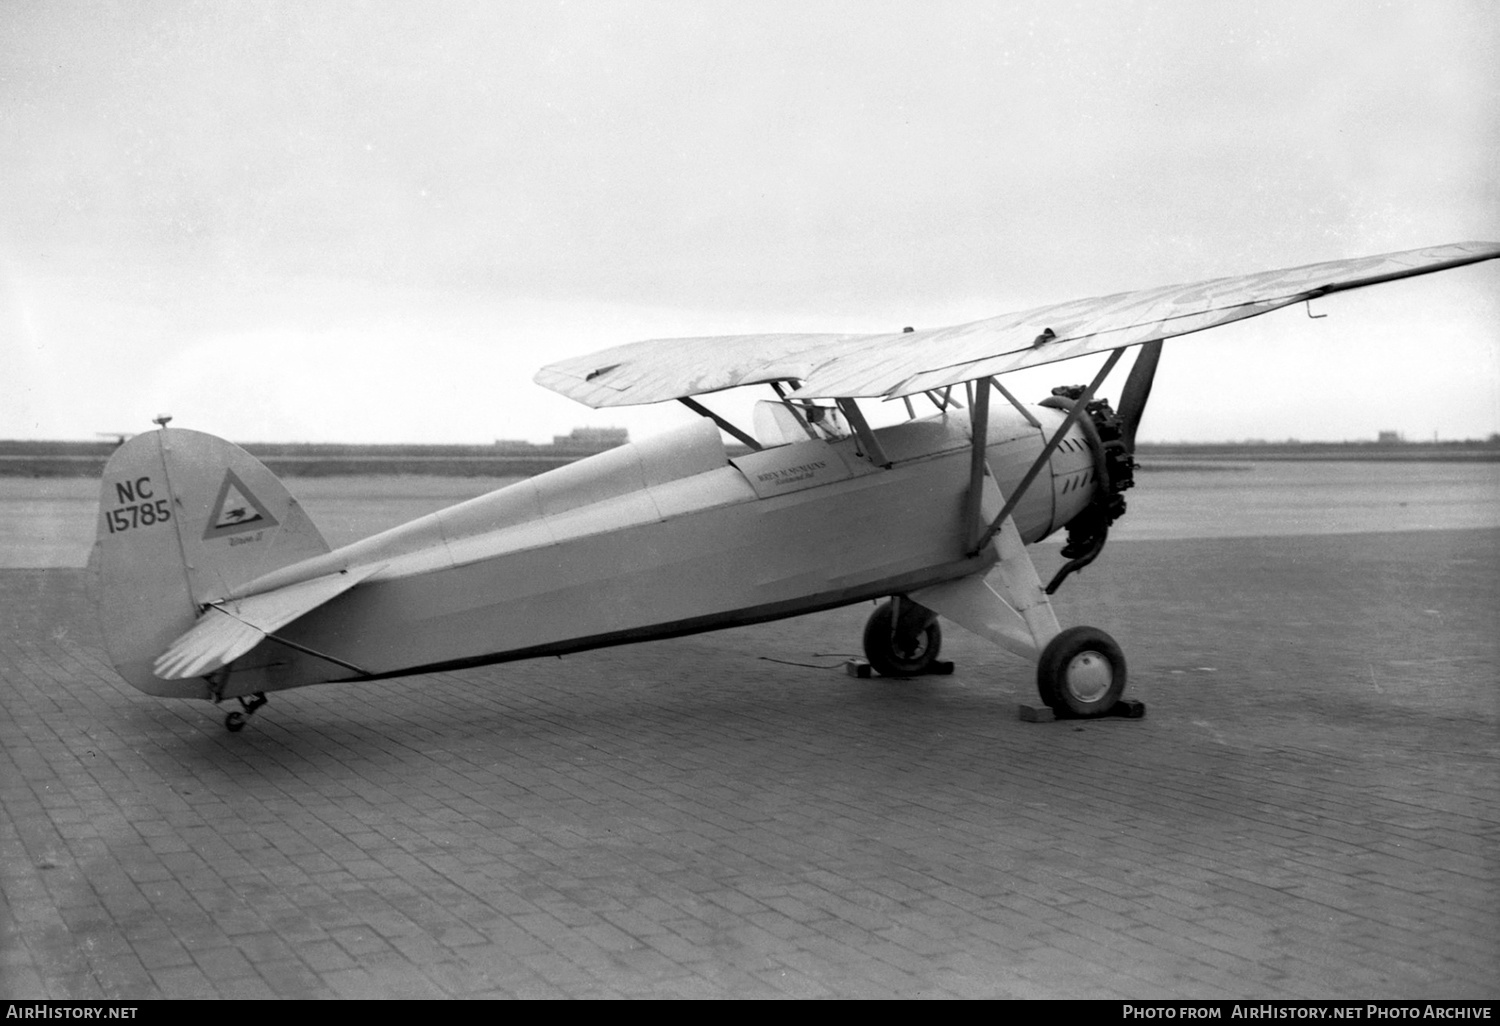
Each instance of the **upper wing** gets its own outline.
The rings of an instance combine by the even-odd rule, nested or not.
[[[803,379],[828,357],[821,355],[842,343],[859,343],[884,336],[820,334],[766,334],[758,335],[646,340],[619,346],[545,366],[533,378],[537,383],[594,408],[649,403],[772,381]]]
[[[593,407],[649,403],[766,381],[797,380],[801,397],[896,397],[1029,367],[1184,334],[1262,314],[1318,296],[1442,270],[1500,257],[1500,243],[1470,242],[1325,263],[1068,302],[941,329],[877,335],[788,334],[653,340],[630,344],[549,365],[536,374],[537,383]]]

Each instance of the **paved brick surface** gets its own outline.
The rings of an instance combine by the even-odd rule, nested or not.
[[[148,699],[116,680],[100,650],[81,571],[0,571],[0,995],[7,997],[1237,997],[1500,997],[1500,639],[1500,531],[1456,532],[1117,545],[1059,596],[1064,622],[1095,622],[1122,640],[1145,721],[1020,723],[1015,703],[1032,698],[1027,669],[952,628],[947,642],[957,675],[906,682],[850,679],[836,668],[855,649],[866,607],[695,638],[457,673],[277,694],[240,735],[223,731],[223,707]]]

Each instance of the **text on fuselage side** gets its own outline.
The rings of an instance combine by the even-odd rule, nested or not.
[[[828,464],[824,461],[814,462],[765,472],[757,474],[757,480],[764,484],[779,485],[797,482],[811,478],[820,470],[825,469]]]

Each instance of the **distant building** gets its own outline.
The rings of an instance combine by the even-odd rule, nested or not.
[[[613,427],[581,427],[576,427],[567,435],[554,435],[551,444],[537,445],[527,441],[503,439],[495,439],[494,446],[496,451],[507,454],[542,455],[550,454],[575,458],[608,450],[629,442],[628,429]]]
[[[625,444],[629,441],[628,429],[615,427],[581,427],[576,427],[567,435],[553,436],[553,448],[560,450],[598,452],[607,450]]]
[[[1403,443],[1404,439],[1398,431],[1385,430],[1378,432],[1377,441],[1380,444],[1396,444]]]

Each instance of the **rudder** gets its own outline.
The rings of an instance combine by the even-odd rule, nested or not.
[[[203,605],[223,597],[231,588],[279,568],[329,551],[329,547],[296,500],[269,469],[238,446],[203,432],[165,428],[132,438],[115,451],[104,469],[95,553],[91,561],[98,575],[97,610],[110,660],[127,683],[148,694],[178,697],[213,697],[208,684],[200,679],[166,681],[154,676],[153,661],[194,624]]]

